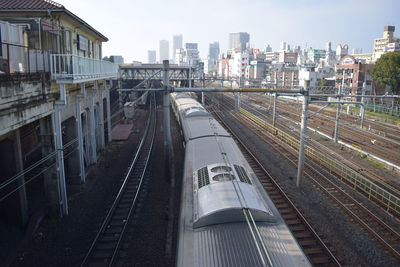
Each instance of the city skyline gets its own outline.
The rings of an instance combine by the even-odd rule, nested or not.
[[[293,1],[268,1],[254,0],[250,5],[245,1],[240,0],[215,2],[208,1],[202,2],[201,7],[196,1],[153,1],[132,5],[132,9],[123,7],[131,4],[126,0],[114,0],[112,7],[106,0],[92,1],[65,0],[59,2],[76,15],[85,18],[88,23],[110,39],[104,45],[103,56],[116,55],[122,55],[127,63],[133,60],[146,62],[148,50],[158,50],[159,40],[170,40],[173,35],[183,34],[183,43],[198,43],[201,59],[207,57],[209,44],[218,41],[221,53],[227,52],[229,33],[246,32],[250,33],[250,46],[257,48],[264,49],[269,43],[274,51],[278,51],[281,40],[291,45],[297,45],[323,49],[326,42],[330,41],[333,49],[339,44],[349,44],[349,50],[360,49],[365,53],[372,52],[373,40],[382,36],[382,30],[385,25],[392,25],[396,27],[395,36],[400,36],[400,17],[396,14],[400,7],[400,2],[393,0],[384,0],[378,3],[371,0],[363,1],[359,0],[347,1],[313,1],[309,0]],[[96,3],[96,12],[93,12],[93,3]],[[196,10],[196,12],[186,12],[186,10]],[[148,15],[151,9],[152,15]],[[179,10],[183,11],[177,15]]]

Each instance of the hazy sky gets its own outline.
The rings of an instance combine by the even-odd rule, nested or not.
[[[232,32],[248,32],[250,36],[250,43],[255,48],[265,48],[268,43],[274,50],[278,50],[281,41],[285,41],[289,44],[305,46],[316,48],[324,48],[326,42],[331,40],[333,50],[338,43],[349,44],[350,51],[354,48],[362,48],[364,52],[371,52],[373,47],[373,39],[381,37],[385,25],[396,25],[395,37],[400,37],[400,0],[196,0],[135,0],[55,0],[77,15],[110,39],[103,47],[103,55],[123,55],[125,62],[138,61],[147,61],[147,50],[158,50],[158,41],[164,39],[171,40],[173,34],[183,34],[183,43],[190,42],[199,42],[200,57],[204,58],[208,55],[208,44],[219,40],[221,51],[225,51],[228,44],[228,34]]]

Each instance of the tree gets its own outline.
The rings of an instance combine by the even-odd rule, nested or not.
[[[390,86],[392,93],[398,95],[400,88],[400,52],[391,52],[383,55],[379,58],[371,72],[372,78],[377,84]]]
[[[385,85],[390,86],[393,95],[398,95],[400,88],[400,52],[391,52],[383,55],[379,58],[371,72],[372,77],[375,82],[380,85]],[[393,115],[394,101],[394,97],[392,100],[391,115]]]
[[[325,79],[322,79],[322,80],[318,82],[318,86],[327,86],[327,83]]]

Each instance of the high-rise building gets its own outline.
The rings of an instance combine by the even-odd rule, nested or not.
[[[205,63],[205,67],[206,73],[209,72],[216,71],[217,69],[217,64],[220,51],[219,46],[219,42],[214,42],[209,45],[209,53],[207,61]]]
[[[213,60],[217,60],[220,52],[219,43],[220,42],[214,42],[209,45],[209,58]]]
[[[281,40],[280,47],[280,51],[286,51],[287,50],[287,46],[286,42],[282,41]]]
[[[176,50],[182,48],[183,46],[182,39],[182,35],[173,35],[172,42],[172,60],[175,61],[176,54]]]
[[[156,51],[154,50],[148,50],[148,63],[153,64],[157,63],[156,62]]]
[[[196,66],[200,61],[199,55],[198,44],[196,43],[186,43],[185,46],[185,57],[184,61],[191,66]]]
[[[165,60],[169,60],[169,44],[168,40],[160,40],[159,43],[159,62],[162,63],[164,59]]]
[[[242,51],[246,49],[248,44],[250,40],[250,35],[246,32],[240,32],[238,33],[230,33],[229,36],[229,49],[239,49]]]

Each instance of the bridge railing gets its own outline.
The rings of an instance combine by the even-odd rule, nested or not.
[[[85,80],[106,78],[118,76],[118,64],[106,61],[69,54],[52,54],[51,57],[51,76],[53,80]]]

